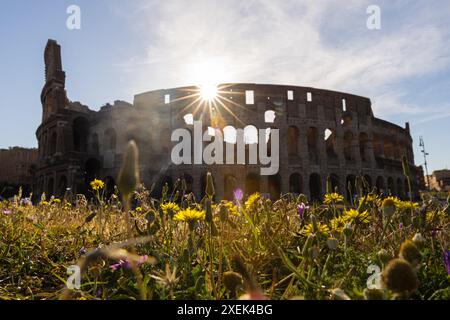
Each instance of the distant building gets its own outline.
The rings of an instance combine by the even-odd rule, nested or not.
[[[30,149],[18,147],[14,147],[7,149],[0,149],[0,183],[4,184],[19,185],[31,185],[33,181],[33,172],[38,160],[38,149]]]
[[[434,171],[432,175],[429,176],[430,189],[438,191],[450,191],[450,170],[444,169],[446,170],[438,170]]]

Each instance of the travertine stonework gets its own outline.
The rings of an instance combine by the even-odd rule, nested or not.
[[[411,167],[414,193],[418,191],[422,169],[415,166],[409,124],[403,128],[373,116],[370,99],[355,95],[307,87],[234,83],[220,86],[221,103],[210,109],[195,110],[198,105],[196,99],[197,86],[154,91],[136,95],[133,104],[121,101],[103,107],[98,111],[93,111],[80,103],[68,101],[65,90],[65,74],[62,68],[60,46],[50,39],[45,50],[46,82],[42,92],[43,120],[36,133],[39,143],[39,166],[36,183],[37,192],[61,195],[69,188],[74,193],[85,193],[88,189],[88,182],[95,177],[106,180],[112,186],[121,164],[124,147],[128,139],[135,139],[140,149],[141,177],[147,188],[155,184],[154,193],[158,194],[165,183],[173,185],[177,178],[184,177],[190,189],[199,196],[203,193],[205,172],[211,171],[214,177],[217,197],[231,198],[233,188],[240,187],[248,194],[257,190],[275,197],[285,192],[304,193],[315,200],[325,192],[326,178],[330,176],[333,186],[349,197],[348,185],[360,174],[373,187],[404,197],[408,186],[402,171],[401,156],[406,155]],[[179,128],[193,129],[183,118],[186,114],[193,114],[195,120],[202,120],[205,126],[213,124],[221,128],[228,125],[238,128],[253,124],[257,129],[274,128],[280,129],[280,169],[278,174],[273,176],[260,176],[260,165],[172,165],[170,155],[173,144],[169,140],[173,130]],[[265,111],[274,111],[276,116],[273,123],[265,123]],[[245,91],[254,91],[254,104],[248,104],[245,97]]]

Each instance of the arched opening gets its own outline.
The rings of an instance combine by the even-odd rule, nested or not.
[[[355,198],[356,192],[356,177],[353,175],[348,175],[346,179],[346,188],[347,200],[350,201]]]
[[[352,124],[352,117],[349,113],[345,113],[342,118],[342,121],[341,122],[343,127],[350,127]]]
[[[382,147],[382,142],[379,136],[378,135],[374,135],[373,142],[373,146],[374,154],[378,156],[382,156],[383,152]]]
[[[58,187],[57,196],[62,197],[64,196],[67,190],[68,182],[67,184],[67,179],[65,175],[61,176],[58,183]]]
[[[365,162],[369,161],[368,146],[368,135],[365,133],[360,133],[359,138],[359,144],[361,160],[364,162]]]
[[[55,132],[53,132],[50,139],[50,155],[55,155],[57,151],[57,133]]]
[[[252,125],[249,125],[244,128],[244,138],[245,144],[257,144],[258,142],[258,131],[256,127]]]
[[[330,177],[331,188],[332,190],[330,191],[340,193],[339,176],[335,174],[331,174]]]
[[[85,166],[85,182],[87,186],[89,186],[90,182],[99,177],[99,173],[101,166],[99,160],[92,158],[91,158],[86,161]]]
[[[318,164],[319,157],[318,156],[318,129],[314,127],[310,127],[308,130],[307,135],[308,150],[309,154],[309,159],[312,164]]]
[[[200,193],[201,198],[205,197],[206,193],[207,181],[207,174],[205,173],[203,173],[200,178],[200,184],[201,188]],[[215,187],[215,181],[214,176],[212,176],[213,180],[213,183]],[[213,196],[213,201],[215,198],[215,196]]]
[[[288,129],[288,142],[288,153],[289,157],[297,156],[298,154],[298,141],[299,133],[298,128],[294,126],[290,126]]]
[[[233,191],[237,188],[237,180],[235,176],[230,174],[231,175],[226,175],[224,179],[224,199],[226,200],[230,200],[230,201],[234,199]]]
[[[350,161],[354,160],[352,146],[353,137],[353,133],[349,131],[347,131],[344,136],[344,156],[346,161]]]
[[[322,191],[321,178],[319,174],[315,173],[314,173],[310,175],[309,185],[310,193],[310,197],[312,201],[318,201],[320,200],[322,195]]]
[[[184,181],[185,179],[186,187],[186,194],[192,193],[193,191],[193,183],[194,181],[192,176],[188,174],[184,174],[183,177]]]
[[[74,151],[81,152],[87,152],[88,137],[89,129],[89,124],[87,119],[82,117],[79,117],[74,120],[73,125],[73,147]]]
[[[395,190],[394,179],[391,177],[389,177],[387,181],[388,185],[388,189],[390,194],[395,194]]]
[[[260,178],[258,174],[254,173],[250,173],[248,174],[247,174],[245,182],[245,192],[247,195],[251,195],[252,194],[260,191]]]
[[[364,182],[363,180],[364,192],[366,193],[370,193],[372,190],[373,185],[372,180],[372,178],[368,175],[364,175]]]
[[[377,180],[376,181],[376,187],[378,192],[380,193],[385,192],[386,188],[385,181],[383,177],[382,176],[378,176]]]
[[[303,184],[302,177],[301,175],[297,173],[294,173],[290,175],[289,182],[289,192],[295,194],[301,194],[302,192],[302,186]]]
[[[47,183],[47,195],[50,196],[54,195],[54,179],[52,178],[50,178]]]
[[[159,178],[157,182],[153,191],[153,196],[158,199],[162,197],[164,187],[167,186],[167,193],[165,196],[170,199],[173,189],[173,180],[171,176],[166,175]]]
[[[336,137],[335,130],[331,129],[327,128],[324,133],[324,137],[328,162],[330,164],[337,164],[338,158],[337,159],[336,148]]]
[[[105,150],[110,151],[115,150],[116,148],[116,142],[117,138],[115,129],[109,128],[105,131],[104,137],[105,136],[104,140]]]
[[[271,110],[266,110],[264,116],[265,114],[265,123],[274,123],[275,121],[276,115],[275,111]]]
[[[115,190],[116,183],[114,178],[110,176],[108,176],[104,179],[105,183],[105,189],[106,197],[109,198],[114,194]]]
[[[277,175],[271,175],[268,177],[268,181],[270,198],[275,201],[276,200],[280,198],[281,190],[281,178],[280,174],[275,174]]]

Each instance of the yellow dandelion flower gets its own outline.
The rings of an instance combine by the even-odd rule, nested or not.
[[[345,226],[346,222],[343,217],[337,217],[335,218],[334,218],[330,221],[332,230],[337,232],[342,233]]]
[[[429,222],[435,221],[444,220],[446,215],[445,216],[445,212],[436,210],[434,211],[430,211],[426,213],[426,221]]]
[[[48,202],[44,200],[45,201],[41,201],[40,204],[40,205],[45,206],[46,206],[50,203]]]
[[[186,222],[194,222],[205,219],[205,211],[202,210],[202,211],[194,209],[188,209],[184,210],[181,210],[176,213],[174,217],[174,220]]]
[[[98,179],[94,179],[94,180],[90,182],[90,185],[92,189],[96,191],[104,188],[105,186],[104,182],[103,181]]]
[[[330,231],[329,227],[325,224],[318,222],[317,225],[317,235],[324,236],[328,236]],[[313,229],[313,223],[307,225],[302,229],[301,233],[305,236],[308,236],[314,234]]]
[[[326,204],[333,204],[343,202],[344,198],[343,196],[337,193],[330,193],[325,195],[324,202]]]
[[[142,208],[140,207],[136,207],[135,211],[140,213],[141,211],[142,213]]]
[[[360,206],[365,199],[365,204],[370,204],[377,203],[378,199],[377,195],[371,193],[362,198],[360,198],[359,202]]]
[[[367,210],[360,212],[358,210],[354,209],[349,209],[344,212],[343,218],[345,222],[352,223],[366,223],[370,222],[370,218],[369,214]]]
[[[252,208],[251,207],[261,198],[261,194],[257,192],[248,197],[247,202],[246,200],[245,205],[246,209]]]
[[[180,208],[176,203],[172,202],[167,202],[169,203],[161,204],[160,206],[163,211],[164,214],[168,214],[171,212],[174,214],[181,210],[180,209]]]
[[[227,208],[228,214],[233,215],[238,215],[239,213],[238,208],[234,203],[230,201],[225,201],[227,202],[224,202],[225,207]]]

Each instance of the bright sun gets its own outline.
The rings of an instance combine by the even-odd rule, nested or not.
[[[218,92],[218,88],[217,85],[213,84],[205,84],[200,86],[200,93],[202,100],[206,101],[210,101],[214,100],[217,96]]]

